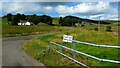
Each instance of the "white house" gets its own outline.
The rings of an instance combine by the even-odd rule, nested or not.
[[[25,24],[26,25],[31,25],[31,23],[27,21]]]
[[[27,21],[19,21],[21,22],[17,24],[19,25],[31,25],[31,23]]]

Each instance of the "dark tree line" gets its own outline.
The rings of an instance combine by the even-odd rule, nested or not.
[[[6,18],[7,16],[7,21],[10,21],[12,25],[16,25],[21,22],[20,21],[20,20],[27,21],[31,22],[36,25],[41,22],[51,25],[52,25],[52,18],[51,17],[46,15],[38,16],[35,14],[31,15],[27,15],[18,13],[15,15],[13,15],[10,13],[8,14],[7,14]]]
[[[7,21],[12,21],[12,14],[10,13],[8,14],[7,15]]]
[[[46,24],[52,25],[52,18],[50,16],[44,15],[39,17],[41,18],[41,22],[48,23]]]
[[[97,21],[88,19],[85,19],[73,16],[67,16],[63,18],[61,16],[59,20],[59,25],[64,26],[75,26],[76,23],[82,24],[82,22],[93,22],[91,23],[100,24],[98,23],[103,24],[111,24],[109,22],[99,21],[101,22]]]
[[[52,18],[50,16],[44,15],[40,16],[36,16],[34,13],[32,16],[26,16],[28,17],[28,21],[31,22],[32,22],[36,25],[41,22],[45,23],[49,25],[52,25]]]
[[[67,16],[63,18],[61,17],[60,16],[59,23],[61,26],[75,26],[75,23],[81,23],[81,19],[80,19],[77,17],[69,16]]]
[[[12,25],[17,25],[20,21],[21,20],[26,20],[26,16],[23,14],[18,13],[15,15],[13,15],[11,13],[7,14],[6,18],[7,16],[7,21],[11,22]]]
[[[13,25],[18,25],[16,24],[20,22],[20,20],[26,20],[26,17],[23,13],[22,15],[19,13],[18,13],[13,17],[12,24]]]

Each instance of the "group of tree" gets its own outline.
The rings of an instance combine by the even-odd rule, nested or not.
[[[76,22],[77,23],[81,23],[81,20],[77,17],[69,16],[67,16],[63,18],[61,17],[60,16],[59,24],[62,26],[74,26]]]
[[[98,24],[111,24],[108,22],[100,21],[100,22],[95,20],[85,19],[73,16],[67,16],[63,18],[61,16],[59,20],[59,25],[64,26],[75,26],[76,23],[82,24],[82,22],[88,22]]]
[[[34,14],[30,16],[26,16],[28,17],[28,21],[31,22],[32,22],[36,25],[41,22],[44,23],[49,24],[47,25],[52,25],[52,18],[51,17],[46,15],[38,16]]]
[[[17,25],[17,23],[20,23],[20,20],[27,20],[25,15],[23,13],[22,15],[19,13],[18,13],[13,17],[12,24],[13,25]]]
[[[21,22],[20,21],[20,20],[27,21],[31,22],[36,25],[41,22],[51,25],[52,25],[52,18],[51,17],[46,15],[38,16],[35,14],[31,15],[27,15],[18,13],[15,15],[13,15],[10,13],[8,14],[7,14],[6,18],[7,16],[7,21],[10,21],[12,25],[16,25]]]
[[[15,15],[10,14],[12,13],[8,13],[6,17],[7,17],[7,21],[11,22],[12,25],[18,25],[16,24],[20,22],[20,20],[27,20],[25,15],[23,14],[18,13]]]
[[[12,21],[12,14],[10,13],[8,14],[7,15],[7,21]]]

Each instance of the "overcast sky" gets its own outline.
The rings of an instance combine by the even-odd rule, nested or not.
[[[96,1],[90,2],[89,0],[87,1],[83,1],[85,0],[77,2],[72,2],[72,0],[68,1],[70,2],[65,2],[63,1],[57,2],[53,0],[52,0],[49,2],[44,2],[49,0],[41,0],[41,2],[40,2],[37,0],[33,2],[31,1],[25,0],[27,1],[21,1],[11,0],[13,1],[5,0],[7,1],[2,1],[1,5],[2,5],[1,11],[0,12],[0,16],[6,15],[8,13],[17,14],[15,13],[27,14],[25,15],[32,14],[42,15],[44,14],[54,17],[58,17],[62,16],[63,17],[68,15],[77,16],[82,18],[93,19],[97,20],[100,16],[100,19],[104,20],[108,19],[106,20],[118,20],[118,9],[120,6],[120,5],[117,1],[113,2],[112,1],[112,0],[103,1],[99,0],[101,1]]]

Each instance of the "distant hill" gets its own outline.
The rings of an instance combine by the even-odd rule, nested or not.
[[[112,20],[104,20],[102,21],[113,23],[120,22],[120,21]]]
[[[69,19],[70,20],[74,23],[79,21],[84,22],[89,22],[97,24],[110,24],[110,22],[103,21],[99,21],[95,20],[85,19],[73,16],[67,16],[63,18],[63,22],[67,19],[68,20]]]

